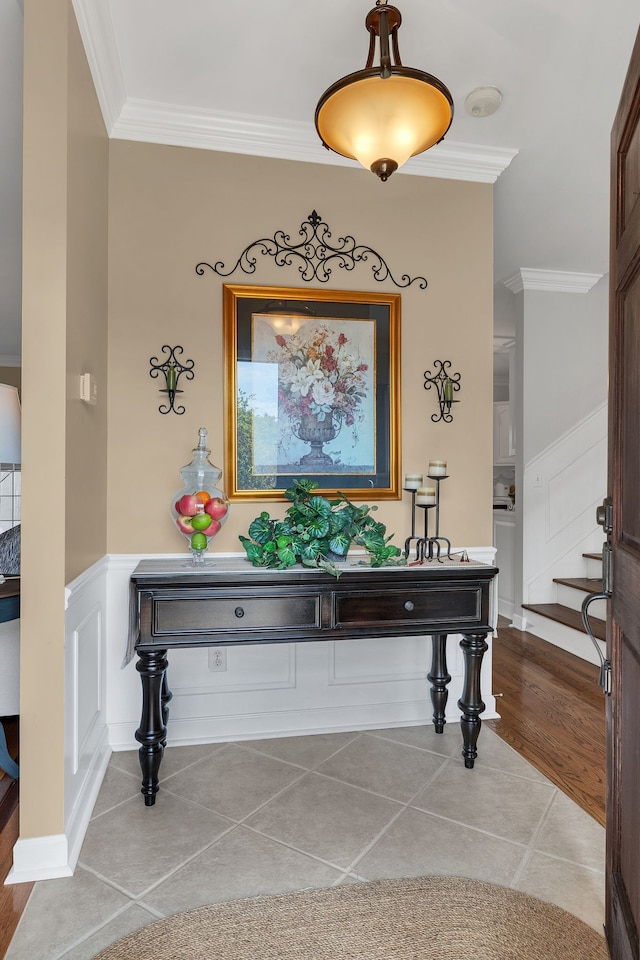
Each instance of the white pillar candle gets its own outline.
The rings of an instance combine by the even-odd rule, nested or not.
[[[428,476],[433,477],[442,477],[446,475],[447,466],[447,462],[442,460],[434,460],[429,462]]]
[[[404,488],[410,490],[416,490],[422,486],[424,478],[422,474],[412,474],[406,473],[404,480]]]
[[[415,500],[416,504],[427,505],[435,505],[436,501],[436,493],[435,488],[422,486],[417,489]]]

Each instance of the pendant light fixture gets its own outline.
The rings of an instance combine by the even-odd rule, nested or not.
[[[400,11],[385,0],[377,0],[376,6],[367,15],[365,24],[370,36],[369,52],[365,68],[345,76],[327,89],[318,102],[315,114],[316,129],[325,147],[345,157],[357,160],[384,181],[411,157],[425,151],[443,139],[451,124],[453,116],[453,102],[450,92],[440,80],[422,70],[402,66],[398,44],[398,30],[402,21]],[[380,66],[373,66],[377,37],[379,41]]]

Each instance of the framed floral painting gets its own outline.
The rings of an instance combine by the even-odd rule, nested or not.
[[[401,495],[399,473],[400,412],[399,407],[400,294],[228,285],[223,286],[225,367],[225,490],[230,499],[280,499],[296,479],[314,478],[324,496],[341,489],[352,499],[398,499]]]

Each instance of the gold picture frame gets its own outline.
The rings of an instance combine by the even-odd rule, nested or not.
[[[231,500],[279,500],[296,479],[311,478],[319,483],[319,492],[326,496],[341,490],[352,500],[400,499],[400,294],[255,286],[224,284],[223,289],[223,315],[225,370],[225,491]]]

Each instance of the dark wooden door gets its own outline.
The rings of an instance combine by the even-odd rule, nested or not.
[[[636,41],[612,133],[609,401],[609,497],[611,508],[611,597],[607,628],[607,645],[612,667],[611,696],[607,698],[607,878],[606,933],[613,960],[638,960],[640,919],[640,31]]]

